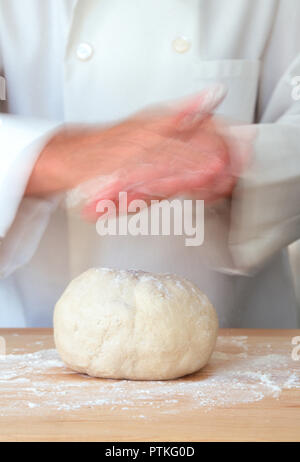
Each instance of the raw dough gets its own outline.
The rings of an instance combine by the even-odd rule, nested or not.
[[[192,283],[178,276],[169,274],[155,274],[138,271],[128,271],[103,268],[94,268],[85,272],[71,282],[56,305],[54,317],[54,330],[56,347],[64,362],[75,371],[98,377],[120,379],[147,380],[158,380],[171,379],[195,372],[205,365],[209,359],[216,343],[218,324],[216,312],[204,294]]]

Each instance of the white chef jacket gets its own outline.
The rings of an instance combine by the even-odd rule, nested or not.
[[[300,2],[296,0],[130,0],[0,0],[0,74],[6,77],[7,97],[1,108],[0,141],[0,326],[51,326],[53,305],[70,279],[90,266],[106,266],[178,273],[191,279],[206,293],[215,305],[222,326],[269,327],[295,327],[297,322],[297,306],[284,246],[300,237],[300,101],[293,96],[292,79],[300,75]],[[239,123],[258,124],[252,164],[241,177],[230,201],[224,200],[206,209],[205,244],[199,247],[184,247],[184,238],[168,236],[141,236],[99,237],[94,225],[88,224],[58,205],[58,198],[37,199],[22,197],[34,164],[45,142],[63,122],[116,123],[151,104],[180,98],[197,92],[215,82],[224,82],[229,93],[217,112]]]

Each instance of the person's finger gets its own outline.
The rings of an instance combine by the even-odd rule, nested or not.
[[[178,131],[192,130],[193,129],[200,124],[208,117],[213,114],[215,110],[221,103],[224,99],[227,93],[226,87],[220,83],[204,89],[204,90],[190,100],[186,102],[182,108],[175,117],[175,124]]]
[[[184,99],[183,101],[178,102],[167,105],[163,108],[149,109],[137,115],[137,120],[148,120],[148,128],[154,132],[160,133],[165,136],[176,135],[176,132],[189,131],[194,129],[214,113],[215,109],[219,106],[226,96],[227,92],[225,85],[221,83],[217,83],[200,91],[199,93]]]

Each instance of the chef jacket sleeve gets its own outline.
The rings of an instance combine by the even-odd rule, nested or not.
[[[247,273],[257,270],[280,249],[300,238],[300,55],[298,55],[273,88],[269,101],[262,112],[255,137],[252,162],[239,179],[237,186],[234,191],[231,203],[229,239],[229,248],[236,268]]]
[[[299,22],[300,4],[295,0],[289,2],[278,0],[277,10],[268,39],[260,57],[261,69],[257,99],[256,125],[251,125],[251,129],[256,128],[252,162],[240,177],[231,200],[221,207],[224,215],[218,209],[216,215],[223,218],[223,228],[229,254],[229,258],[224,258],[224,267],[234,274],[250,274],[257,271],[281,249],[300,238],[300,34]],[[245,133],[245,127],[240,127],[241,133]]]
[[[58,126],[56,123],[37,119],[24,118],[7,114],[0,114],[0,277],[6,277],[18,268],[28,262],[34,253],[46,227],[51,214],[58,202],[57,196],[44,199],[24,197],[24,192],[34,165],[44,145]]]

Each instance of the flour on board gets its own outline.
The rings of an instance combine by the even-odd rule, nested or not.
[[[62,363],[55,349],[43,350],[29,354],[11,354],[0,359],[0,416],[26,414],[45,415],[70,412],[85,409],[95,413],[101,407],[113,412],[129,413],[132,418],[150,418],[156,415],[177,413],[200,408],[208,411],[216,407],[230,407],[245,403],[253,403],[268,397],[276,400],[284,389],[300,388],[299,362],[294,361],[284,352],[273,352],[270,346],[258,341],[255,346],[249,346],[247,336],[220,336],[214,353],[208,365],[198,373],[176,380],[147,382],[119,380],[100,380],[72,372]]]

